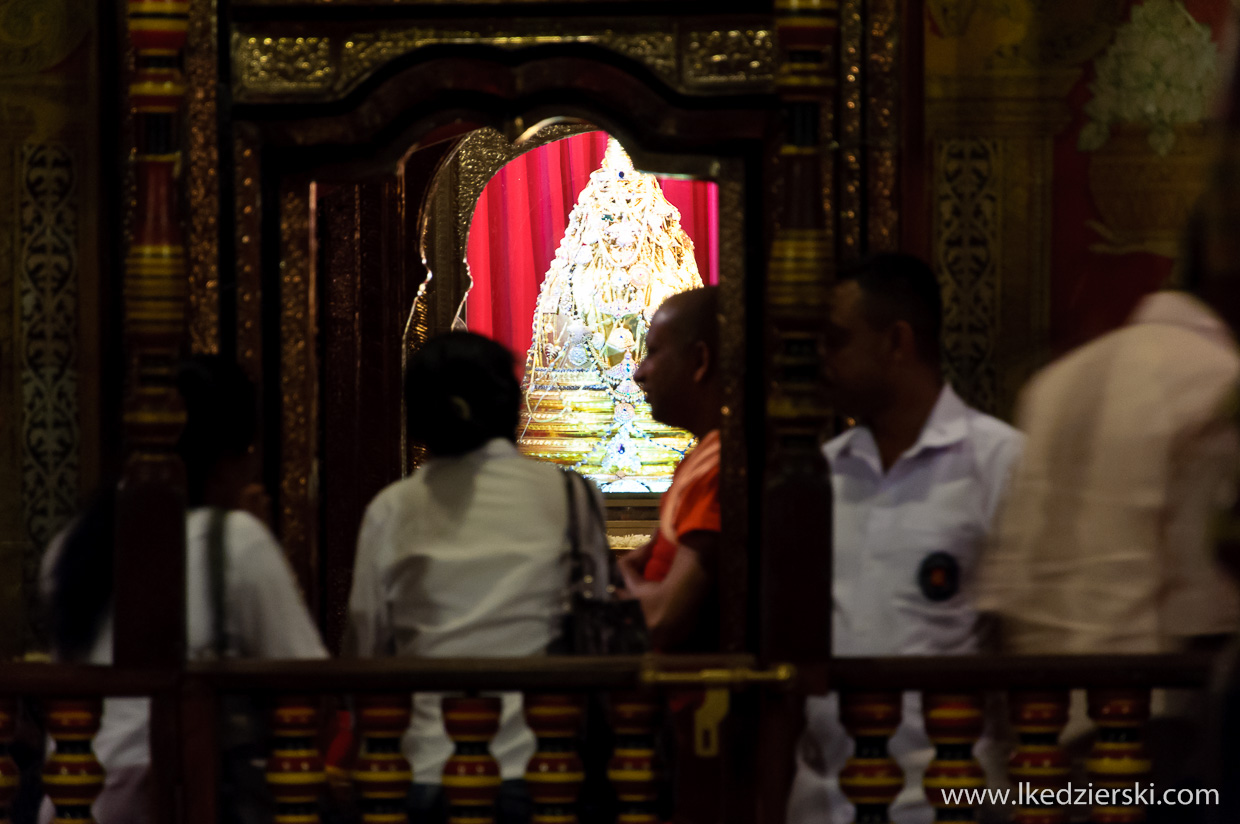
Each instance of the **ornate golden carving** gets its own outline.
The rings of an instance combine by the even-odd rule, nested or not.
[[[840,259],[845,262],[854,261],[864,253],[862,229],[864,203],[863,198],[863,84],[865,80],[862,61],[865,33],[862,16],[863,0],[845,0],[841,3],[839,28],[840,46],[839,112],[836,134],[839,144],[838,231],[837,240]]]
[[[555,43],[589,43],[598,45],[641,62],[664,79],[672,82],[676,80],[674,35],[670,32],[564,32],[546,31],[539,33],[458,30],[418,27],[355,34],[344,43],[336,89],[339,94],[346,93],[377,68],[395,58],[429,45],[449,43],[483,44],[512,49]]]
[[[299,98],[337,99],[347,94],[382,65],[429,45],[463,43],[513,49],[560,43],[593,44],[641,63],[670,85],[683,90],[732,89],[738,87],[768,87],[774,78],[775,48],[773,32],[760,26],[740,26],[730,29],[692,31],[683,36],[684,48],[677,47],[681,38],[673,21],[663,29],[597,29],[586,23],[531,23],[507,30],[483,24],[472,28],[417,26],[356,32],[340,39],[323,36],[282,36],[254,31],[234,31],[232,42],[236,98],[241,101],[287,95]]]
[[[261,201],[259,176],[261,171],[257,138],[250,124],[238,124],[235,133],[234,152],[236,231],[236,271],[237,351],[238,361],[256,383],[261,385],[262,372],[261,295]]]
[[[896,0],[871,0],[868,5],[867,58],[867,102],[868,124],[867,179],[868,185],[867,200],[868,252],[895,251],[900,246],[897,161],[900,145],[898,106],[900,92],[899,29],[900,5]]]
[[[926,133],[934,145],[931,190],[934,219],[932,245],[940,273],[954,290],[947,302],[949,322],[957,331],[947,334],[946,359],[966,399],[987,411],[1008,415],[1021,382],[1044,361],[1048,351],[1053,139],[1071,120],[1066,97],[1082,74],[1082,62],[1104,47],[1124,6],[1108,0],[1055,0],[1032,4],[1024,0],[1004,6],[975,3],[954,4],[935,0],[929,4],[925,40],[926,80]],[[961,170],[973,176],[967,195]]]
[[[34,74],[62,62],[81,42],[94,20],[93,14],[81,8],[77,0],[19,0],[0,4],[0,75]]]
[[[935,265],[943,288],[943,345],[946,376],[966,400],[982,410],[993,411],[998,407],[998,382],[994,356],[999,316],[999,264],[1003,257],[1001,244],[1005,204],[1002,197],[1003,142],[995,139],[964,138],[939,141],[935,147],[934,215]]]
[[[672,84],[676,84],[675,37],[671,32],[656,32],[629,34],[605,32],[594,40],[584,40],[581,42],[594,42],[640,62]]]
[[[316,319],[313,255],[313,220],[310,184],[286,182],[281,193],[280,212],[281,251],[280,380],[282,394],[280,519],[282,543],[309,601],[314,604],[317,579],[317,497],[314,485],[318,423],[317,366],[314,347]]]
[[[330,37],[264,37],[233,34],[234,71],[241,88],[263,93],[319,91],[332,88],[338,71]]]
[[[736,83],[760,83],[773,82],[775,75],[776,47],[773,31],[761,28],[691,31],[686,38],[683,60],[684,80],[691,85],[711,86]]]
[[[211,0],[199,0],[191,4],[185,66],[187,83],[188,159],[187,188],[189,200],[195,207],[190,210],[187,242],[190,285],[189,328],[191,348],[195,353],[214,353],[219,351],[219,293],[218,224],[219,206],[218,153],[216,119],[216,85],[217,63],[215,3]]]

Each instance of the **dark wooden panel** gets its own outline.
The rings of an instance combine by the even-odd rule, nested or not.
[[[321,624],[325,642],[335,651],[344,628],[357,538],[365,508],[378,492],[401,477],[403,353],[403,338],[417,288],[427,276],[411,235],[417,224],[422,195],[450,144],[444,143],[413,153],[407,162],[385,174],[350,183],[320,184],[318,221],[321,276],[321,350],[323,402],[321,497],[323,533],[320,570]]]

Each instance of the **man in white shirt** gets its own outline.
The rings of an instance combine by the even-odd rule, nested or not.
[[[835,288],[828,327],[825,377],[836,410],[857,423],[823,447],[831,467],[834,502],[833,649],[838,656],[948,655],[977,653],[979,646],[979,619],[973,604],[972,584],[979,554],[997,508],[1011,466],[1021,448],[1021,435],[1009,425],[966,406],[942,377],[939,350],[941,299],[935,273],[915,257],[891,254],[874,257],[843,276]],[[854,810],[839,788],[838,775],[853,747],[839,720],[837,696],[808,698],[806,729],[797,753],[797,771],[787,813],[789,824],[849,824]],[[890,812],[894,824],[928,824],[934,817],[921,788],[921,777],[933,754],[920,714],[920,695],[905,695],[903,722],[888,748],[905,773],[906,786]]]

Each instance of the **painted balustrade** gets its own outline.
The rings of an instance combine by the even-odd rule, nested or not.
[[[582,699],[578,696],[528,693],[524,697],[524,714],[527,725],[536,737],[537,747],[527,766],[525,780],[532,806],[531,824],[578,824],[577,808],[584,780],[584,766],[576,747],[584,715]]]
[[[927,692],[923,695],[923,713],[926,733],[935,748],[935,756],[924,773],[923,783],[928,801],[934,809],[936,822],[977,821],[977,808],[959,802],[949,803],[949,792],[959,799],[964,792],[983,790],[987,785],[985,772],[974,755],[974,747],[983,732],[985,718],[983,697],[977,693],[959,693]]]
[[[447,799],[449,824],[494,824],[502,779],[499,764],[490,752],[489,745],[499,728],[502,706],[500,697],[445,697],[442,704],[445,729],[455,748],[444,767],[442,778],[443,791]]]
[[[658,697],[643,693],[619,693],[611,695],[609,715],[615,742],[613,755],[608,765],[608,778],[615,792],[618,807],[617,824],[658,824],[659,818],[657,811],[658,791],[655,763],[655,739],[660,705]]]
[[[1085,798],[1091,805],[1088,820],[1093,824],[1139,824],[1146,819],[1145,807],[1132,803],[1134,786],[1147,787],[1152,763],[1145,743],[1144,726],[1149,721],[1151,689],[1099,689],[1089,691],[1088,712],[1097,729],[1094,744],[1083,765],[1087,774],[1076,778],[1073,787],[1090,791],[1068,800],[1063,793],[1073,773],[1073,762],[1059,739],[1069,719],[1068,690],[1011,690],[1008,703],[1014,746],[1008,761],[1010,809],[1006,813],[1011,824],[1065,824],[1074,819],[1072,802]],[[936,822],[979,821],[981,806],[947,802],[987,788],[987,775],[973,752],[987,725],[984,696],[976,692],[927,691],[922,695],[925,730],[936,751],[922,778],[925,797],[934,809]],[[890,820],[890,807],[904,787],[905,778],[887,746],[900,724],[902,711],[901,693],[845,691],[840,696],[840,719],[854,742],[854,752],[839,774],[840,789],[855,807],[855,824],[887,824]]]
[[[1018,803],[1012,817],[1012,824],[1067,824],[1068,814],[1065,808],[1054,803],[1055,793],[1067,786],[1071,765],[1066,751],[1060,743],[1060,736],[1069,718],[1069,694],[1067,690],[1052,691],[1014,691],[1010,697],[1010,720],[1018,742],[1008,762],[1009,775],[1018,792],[1018,802],[1031,796],[1038,803]],[[1049,805],[1040,802],[1048,798],[1053,800]]]
[[[840,714],[843,725],[855,743],[854,752],[842,769],[839,778],[841,790],[855,808],[855,824],[887,824],[890,816],[890,807],[904,786],[904,774],[888,751],[888,742],[899,726],[902,716],[902,694],[897,692],[846,692],[840,695]]]
[[[1097,724],[1097,735],[1086,764],[1095,799],[1104,802],[1093,805],[1089,819],[1092,824],[1139,824],[1145,820],[1145,807],[1122,804],[1123,796],[1118,793],[1110,798],[1098,797],[1098,791],[1131,791],[1134,786],[1142,783],[1150,774],[1151,762],[1144,743],[1143,728],[1150,716],[1151,691],[1147,689],[1107,689],[1088,692],[1088,716]]]
[[[321,796],[326,784],[324,762],[317,743],[320,732],[317,700],[308,696],[290,696],[279,698],[272,714],[272,752],[267,764],[266,779],[275,805],[274,824],[319,824]]]
[[[362,824],[407,824],[406,800],[413,777],[412,770],[401,749],[402,737],[409,726],[411,714],[411,699],[408,693],[383,695],[363,695],[357,697],[357,729],[361,740],[353,775],[358,792]]]
[[[105,778],[104,770],[93,750],[92,741],[99,729],[102,712],[101,698],[69,700],[52,700],[46,703],[47,730],[55,744],[55,751],[46,760],[42,775],[45,792],[55,808],[53,824],[91,824],[95,821],[91,806],[102,790]]]

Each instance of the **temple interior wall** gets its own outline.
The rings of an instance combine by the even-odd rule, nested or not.
[[[1112,122],[1102,146],[1082,147],[1095,112],[1138,90],[1110,88],[1098,79],[1109,49],[1132,18],[1128,0],[972,1],[927,0],[918,49],[890,3],[845,4],[842,34],[857,46],[853,57],[878,77],[901,55],[914,55],[924,64],[924,93],[904,96],[925,110],[899,112],[894,92],[877,84],[843,85],[838,135],[845,152],[862,146],[850,144],[850,100],[871,119],[865,151],[855,151],[843,169],[874,186],[893,179],[902,158],[921,158],[898,173],[919,178],[917,186],[886,190],[907,230],[900,234],[871,201],[867,230],[843,221],[842,255],[902,245],[929,257],[942,278],[947,307],[944,340],[949,374],[966,400],[987,411],[1010,417],[1019,388],[1033,370],[1052,357],[1119,324],[1141,297],[1174,276],[1180,231],[1205,180],[1214,143],[1199,121],[1177,124],[1164,154],[1154,149],[1147,126]],[[114,364],[119,274],[109,268],[107,215],[120,209],[126,195],[108,172],[125,119],[114,103],[99,117],[101,42],[95,0],[43,0],[34,16],[31,4],[9,4],[0,11],[0,657],[9,658],[39,645],[33,595],[39,552],[115,462],[119,395]],[[1225,0],[1185,0],[1184,7],[1221,45],[1228,13]],[[190,321],[195,350],[213,350],[212,306],[193,306]],[[894,138],[901,116],[917,124],[912,143]],[[1152,57],[1163,48],[1156,38],[1138,41]],[[839,198],[845,208],[852,191],[844,180]]]

